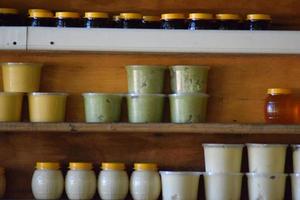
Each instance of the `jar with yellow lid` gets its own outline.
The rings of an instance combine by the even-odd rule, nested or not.
[[[265,119],[267,123],[278,124],[289,124],[294,122],[293,105],[293,99],[292,92],[290,89],[280,88],[269,88],[267,92],[268,94],[267,98],[265,100],[265,109],[264,107],[265,113]]]
[[[191,13],[189,14],[188,25],[188,29],[191,30],[212,29],[215,29],[215,25],[214,18],[213,14],[207,13]]]
[[[56,12],[55,16],[56,20],[56,27],[82,27],[82,21],[80,17],[80,14],[76,12]]]
[[[217,14],[216,17],[217,22],[217,26],[219,30],[237,30],[241,29],[241,17],[237,14]]]
[[[6,184],[5,169],[2,167],[0,167],[0,198],[3,198],[4,194],[5,196]]]
[[[160,17],[158,16],[143,16],[143,28],[150,29],[159,29],[160,27]]]
[[[89,28],[107,28],[111,27],[111,24],[109,22],[109,17],[108,13],[102,12],[85,12],[84,20],[84,27]]]
[[[29,16],[27,21],[27,25],[29,26],[38,27],[54,27],[55,25],[54,15],[51,11],[42,9],[30,9],[28,12]]]
[[[187,27],[185,15],[181,13],[166,13],[161,15],[161,28],[164,29],[186,29]]]
[[[139,13],[120,13],[121,24],[121,28],[142,28],[143,26],[142,19],[142,15]]]
[[[65,183],[65,188],[68,199],[73,200],[83,199],[88,200],[93,198],[96,192],[96,176],[93,170],[92,171],[93,168],[92,163],[78,162],[73,162],[69,163],[69,170],[67,173]]]
[[[129,179],[126,171],[125,170],[125,164],[123,163],[102,163],[102,170],[99,174],[98,183],[98,192],[102,200],[122,200],[126,198],[129,188]]]
[[[122,19],[121,21],[120,15],[114,15],[111,20],[112,22],[112,28],[121,28],[122,24],[121,25]]]
[[[269,30],[271,27],[271,16],[266,14],[248,14],[247,17],[246,29],[249,30]]]
[[[34,171],[31,184],[32,190],[33,195],[35,199],[40,199],[44,200],[51,199],[60,199],[62,195],[64,186],[64,181],[62,173],[60,170],[60,164],[56,162],[37,162],[36,165],[36,170]]]
[[[22,20],[17,9],[9,8],[0,8],[0,26],[22,26],[23,24]]]
[[[152,163],[135,163],[134,166],[134,171],[131,176],[130,183],[130,188],[131,194],[134,200],[156,200],[159,198],[161,190],[161,181],[160,176],[158,172],[158,168],[156,164]]]

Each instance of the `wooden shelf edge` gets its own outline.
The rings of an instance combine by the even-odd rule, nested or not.
[[[300,134],[300,125],[277,125],[255,124],[234,124],[212,123],[186,124],[159,123],[147,124],[118,123],[107,123],[103,124],[91,123],[29,123],[18,122],[14,123],[0,123],[0,132],[68,132],[72,133],[81,132],[100,132],[105,133],[109,132],[130,133],[186,133],[209,134]]]

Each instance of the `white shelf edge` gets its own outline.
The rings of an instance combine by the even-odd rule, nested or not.
[[[3,50],[26,50],[27,46],[27,27],[0,27],[0,49]]]

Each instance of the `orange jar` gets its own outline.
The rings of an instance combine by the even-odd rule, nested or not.
[[[269,89],[268,90],[268,95],[265,101],[265,119],[267,123],[278,124],[290,124],[294,122],[293,117],[294,119],[293,106],[293,97],[290,89],[276,88],[271,88]]]

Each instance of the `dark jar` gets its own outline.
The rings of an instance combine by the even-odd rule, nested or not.
[[[246,29],[249,30],[269,30],[271,27],[271,17],[270,15],[262,14],[248,14],[247,16]]]
[[[39,9],[33,9],[29,11],[29,16],[27,21],[27,25],[29,26],[36,27],[53,27],[55,26],[55,22],[54,15],[51,11]]]
[[[160,17],[158,16],[143,16],[143,28],[150,29],[160,29]]]
[[[216,15],[217,23],[217,28],[220,30],[240,30],[241,28],[241,19],[239,15],[235,14],[218,14]]]
[[[110,28],[111,26],[109,19],[109,17],[108,13],[102,12],[85,12],[84,21],[84,27],[89,28]]]
[[[82,22],[80,18],[80,14],[75,12],[56,12],[56,27],[82,27]]]
[[[188,29],[191,30],[198,30],[211,29],[215,29],[215,25],[214,18],[213,14],[207,13],[191,13],[189,14],[188,25]]]
[[[164,29],[185,29],[187,28],[185,15],[180,13],[168,13],[166,14],[162,14],[161,17],[161,28]]]
[[[0,8],[0,26],[20,26],[22,25],[22,21],[18,13],[18,11],[17,9],[9,8]]]
[[[121,23],[121,19],[119,15],[114,15],[112,18],[112,28],[121,28],[122,27]]]
[[[121,28],[143,28],[142,17],[142,15],[138,13],[122,13],[120,14],[121,22],[120,20]]]

